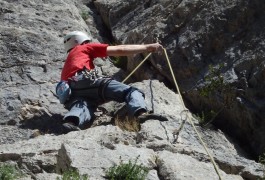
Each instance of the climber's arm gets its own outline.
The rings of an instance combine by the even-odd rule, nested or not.
[[[150,44],[132,45],[124,45],[108,46],[107,49],[107,55],[110,56],[126,56],[140,53],[147,52],[154,52],[161,51],[163,47],[161,44],[157,43],[152,43],[154,44]]]

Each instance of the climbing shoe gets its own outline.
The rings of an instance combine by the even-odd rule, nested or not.
[[[169,120],[165,117],[161,115],[148,112],[146,112],[142,114],[137,117],[137,118],[141,124],[142,123],[145,122],[147,120],[156,120],[163,121],[167,121]]]
[[[66,122],[62,124],[63,129],[63,133],[66,134],[72,131],[77,131],[82,130],[72,122]]]

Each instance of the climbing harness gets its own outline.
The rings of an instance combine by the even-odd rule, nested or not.
[[[170,71],[172,75],[173,79],[175,85],[180,98],[181,103],[183,107],[183,111],[180,113],[182,122],[179,128],[173,132],[173,135],[175,139],[173,142],[176,142],[179,134],[182,129],[183,128],[186,121],[188,120],[189,122],[192,126],[199,139],[200,142],[204,148],[210,159],[219,178],[219,180],[223,180],[222,179],[217,166],[214,159],[211,154],[210,154],[206,145],[202,139],[201,135],[200,134],[196,128],[192,120],[193,119],[194,119],[191,115],[190,111],[187,109],[185,105],[181,94],[174,74],[172,68],[167,52],[165,48],[163,48],[164,53],[169,66]],[[142,65],[152,53],[149,53],[129,75],[121,82],[123,83]]]
[[[70,79],[74,81],[78,81],[84,79],[90,79],[92,81],[97,80],[95,79],[102,78],[98,76],[98,70],[96,68],[92,70],[89,70],[84,67],[83,70],[76,72],[75,76],[71,77]]]
[[[70,87],[72,91],[72,97],[78,97],[81,95],[84,97],[90,98],[92,102],[93,101],[101,103],[105,101],[107,101],[104,93],[106,88],[112,79],[113,78],[100,76],[98,75],[98,71],[96,68],[92,70],[87,70],[85,67],[84,69],[76,73],[75,76],[71,77],[68,82]]]

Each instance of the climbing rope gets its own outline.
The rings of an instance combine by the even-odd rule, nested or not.
[[[167,52],[165,48],[163,48],[168,64],[174,81],[176,87],[179,94],[184,111],[188,114],[187,115],[187,118],[192,126],[198,137],[205,150],[209,157],[219,178],[221,180],[222,180],[222,179],[217,166],[211,154],[210,154],[206,145],[202,139],[201,135],[200,134],[197,130],[192,120],[191,113],[187,113],[187,112],[188,112],[187,108],[186,108],[181,94],[179,90],[179,87],[176,81],[175,75],[174,75],[170,61],[168,57]],[[184,124],[183,122],[183,124],[182,127]]]
[[[188,119],[193,128],[197,135],[201,143],[209,157],[219,178],[219,180],[223,180],[222,179],[217,166],[211,154],[210,154],[206,145],[202,139],[201,135],[200,134],[196,128],[192,120],[191,113],[189,113],[189,111],[186,107],[185,105],[181,94],[174,74],[172,68],[167,52],[165,48],[163,48],[165,56],[169,66],[171,74],[172,74],[173,80],[175,84],[177,91],[178,91],[182,106],[183,106],[183,110],[181,113],[181,117],[182,121],[179,129],[173,133],[173,134],[178,136],[184,125],[187,120]],[[152,53],[149,53],[139,64],[122,82],[123,83],[142,65]]]
[[[123,83],[137,70],[148,58],[152,53],[149,53],[139,64],[126,78],[121,82]]]

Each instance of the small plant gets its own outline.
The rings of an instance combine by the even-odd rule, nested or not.
[[[260,155],[259,158],[258,162],[262,164],[263,164],[264,168],[264,177],[260,180],[265,180],[265,153],[264,153]]]
[[[209,110],[211,111],[203,111],[199,114],[196,115],[196,117],[201,125],[206,125],[211,122],[214,120],[212,119],[215,119],[218,114],[219,113],[217,113],[213,110]]]
[[[263,154],[259,156],[259,163],[263,164],[265,167],[265,153],[263,153]]]
[[[111,57],[112,61],[111,61],[114,65],[115,66],[122,69],[126,70],[127,68],[127,63],[128,61],[126,57]]]
[[[212,94],[218,91],[221,91],[225,89],[226,87],[225,83],[224,82],[223,76],[221,74],[221,70],[224,66],[224,64],[221,64],[219,67],[215,68],[211,65],[209,65],[209,73],[205,78],[205,80],[207,84],[201,89],[200,90],[200,95],[205,96],[203,97],[208,97]]]
[[[116,56],[110,56],[109,61],[110,59],[110,63],[111,61],[115,67],[120,68],[124,70],[127,70],[127,66],[128,60],[126,56],[118,56],[120,57]],[[121,45],[114,42],[109,44],[113,46],[119,45]]]
[[[80,14],[83,19],[83,20],[87,20],[89,18],[89,14],[87,10],[82,10]]]
[[[213,100],[209,98],[215,97],[222,98],[222,106],[217,112],[213,109],[206,112],[205,111],[198,115],[198,119],[200,124],[205,126],[214,121],[217,116],[226,108],[230,108],[232,103],[235,99],[235,96],[232,87],[228,84],[226,84],[222,75],[221,76],[221,72],[225,65],[223,63],[216,67],[211,66],[213,65],[209,65],[209,72],[205,77],[205,81],[206,85],[203,87],[199,89],[199,94],[204,97],[208,98],[211,102]]]
[[[132,132],[136,132],[140,131],[140,124],[138,120],[137,122],[137,119],[133,117],[128,116],[122,117],[117,116],[115,119],[115,125],[116,125],[123,130],[129,131]]]
[[[62,178],[61,179],[58,177],[57,176],[57,180],[88,180],[88,175],[84,174],[86,175],[80,175],[78,171],[73,169],[68,169],[70,170],[66,171],[62,174]]]
[[[139,157],[139,155],[133,163],[130,159],[128,163],[124,163],[121,161],[120,165],[117,165],[112,167],[108,170],[106,175],[108,179],[113,180],[144,180],[147,175],[149,170],[145,167],[141,165],[138,165],[136,164]]]
[[[9,165],[1,165],[0,168],[0,180],[15,180],[19,177],[22,177],[22,173],[13,166]]]

